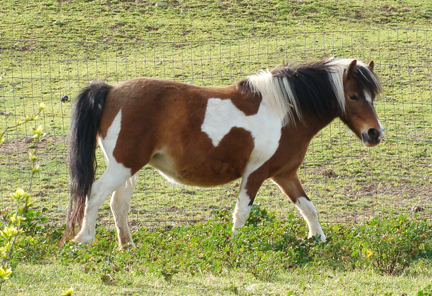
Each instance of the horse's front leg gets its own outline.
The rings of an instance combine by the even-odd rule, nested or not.
[[[233,236],[237,234],[237,229],[245,224],[250,212],[256,195],[259,189],[266,177],[262,170],[259,169],[251,174],[244,175],[242,181],[239,194],[233,215],[233,226],[232,230],[233,232]]]
[[[326,237],[323,232],[320,224],[318,220],[317,212],[313,204],[307,196],[303,189],[301,184],[296,174],[284,174],[282,173],[272,178],[273,180],[279,187],[284,194],[287,195],[300,211],[302,215],[306,221],[309,228],[309,233],[308,237],[319,236],[321,241],[325,243]]]

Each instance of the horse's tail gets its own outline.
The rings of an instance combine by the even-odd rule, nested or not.
[[[91,83],[88,87],[82,89],[75,101],[71,116],[70,128],[69,159],[70,189],[70,198],[67,211],[66,224],[66,232],[58,244],[61,245],[71,236],[75,234],[75,227],[77,224],[81,226],[84,215],[86,201],[86,197],[90,197],[91,187],[95,178],[96,162],[95,151],[97,143],[97,136],[103,107],[106,97],[112,86],[100,81],[100,82]]]

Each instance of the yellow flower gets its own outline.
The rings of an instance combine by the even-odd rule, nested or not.
[[[5,270],[2,268],[0,268],[0,278],[4,278],[2,279],[7,280],[10,275],[12,274],[12,270],[9,268]]]
[[[73,290],[71,287],[70,289],[64,292],[63,292],[62,296],[66,296],[71,295],[73,294]]]

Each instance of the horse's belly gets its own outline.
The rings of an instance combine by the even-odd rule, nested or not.
[[[244,166],[240,167],[236,167],[235,164],[228,161],[209,160],[205,162],[196,162],[190,161],[186,162],[182,161],[174,161],[174,159],[168,155],[163,153],[156,153],[150,160],[149,164],[158,170],[165,178],[171,182],[186,185],[205,187],[215,186],[225,184],[241,177]]]

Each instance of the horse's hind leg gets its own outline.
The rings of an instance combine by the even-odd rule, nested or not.
[[[108,197],[131,177],[131,170],[125,167],[121,164],[111,160],[106,170],[98,180],[93,183],[90,196],[87,200],[84,215],[83,223],[80,232],[75,236],[74,241],[80,243],[89,243],[95,236],[95,230],[97,211],[102,204]]]
[[[324,242],[327,239],[323,232],[320,224],[318,220],[318,216],[315,208],[312,202],[307,196],[303,189],[299,180],[296,174],[290,174],[288,175],[280,174],[274,177],[273,176],[273,181],[278,185],[282,192],[286,194],[292,201],[300,211],[307,223],[309,228],[309,238],[315,236],[320,236],[320,240]]]
[[[122,185],[114,192],[110,202],[111,210],[113,214],[117,231],[118,237],[119,249],[123,249],[129,243],[131,247],[135,247],[129,229],[127,220],[132,194],[135,188],[136,179],[136,175],[134,175]]]

